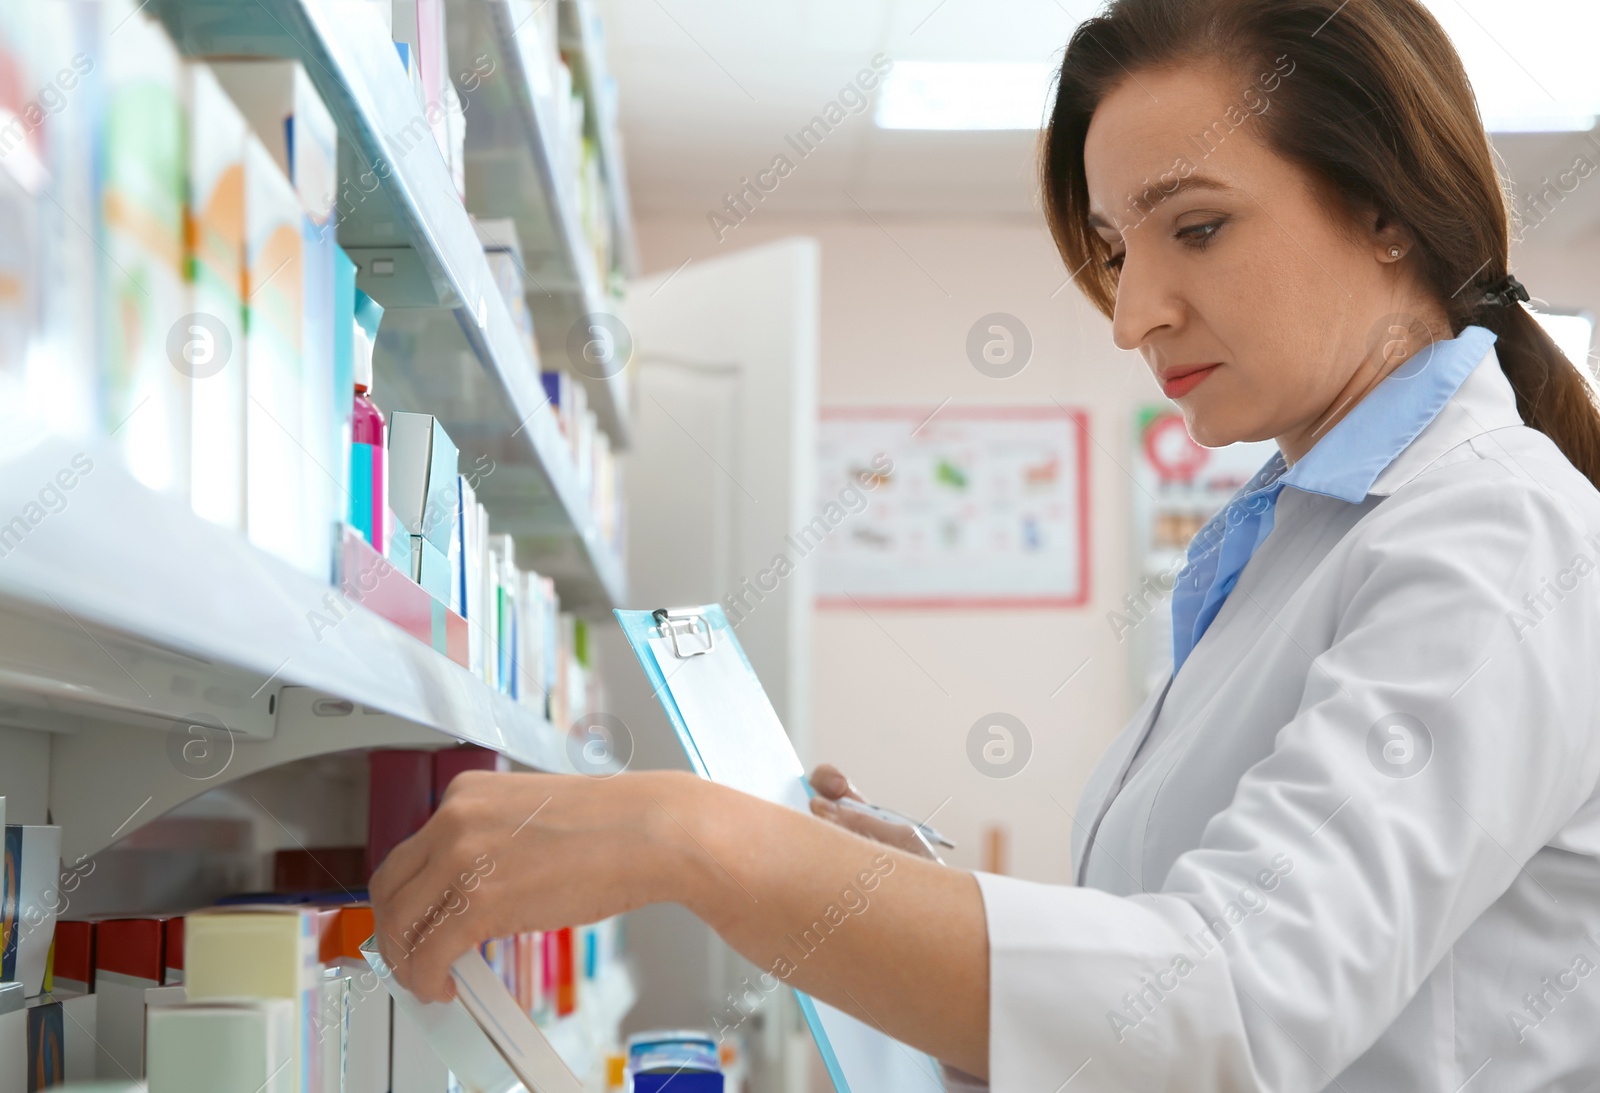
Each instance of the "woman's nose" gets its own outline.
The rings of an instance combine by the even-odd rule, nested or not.
[[[1159,330],[1178,326],[1183,312],[1180,300],[1157,268],[1135,256],[1131,251],[1125,255],[1119,276],[1113,318],[1113,338],[1116,345],[1123,350],[1136,350],[1148,343]]]

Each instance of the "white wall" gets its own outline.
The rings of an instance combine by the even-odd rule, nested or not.
[[[656,272],[791,234],[811,234],[822,243],[821,402],[825,405],[869,402],[935,406],[943,402],[1049,404],[1051,396],[1091,412],[1091,603],[1077,610],[982,612],[822,611],[814,622],[811,762],[827,759],[849,772],[869,797],[924,815],[943,804],[933,822],[959,844],[951,862],[976,868],[985,825],[1001,821],[1012,832],[1011,872],[1033,879],[1065,881],[1069,863],[1070,815],[1092,763],[1129,714],[1126,648],[1114,639],[1105,615],[1128,589],[1129,480],[1118,464],[1127,465],[1134,407],[1159,394],[1138,358],[1112,347],[1108,324],[1069,288],[1043,224],[1036,220],[788,217],[760,209],[719,244],[703,216],[652,216],[639,222],[645,268]],[[987,379],[971,366],[964,350],[968,329],[979,316],[1007,311],[1026,322],[1034,339],[1033,359],[1021,374],[1008,380]],[[978,718],[996,710],[1016,715],[1033,737],[1033,758],[1022,774],[1001,782],[976,773],[966,758],[966,733]],[[1057,689],[1088,657],[1089,663],[1066,688]]]

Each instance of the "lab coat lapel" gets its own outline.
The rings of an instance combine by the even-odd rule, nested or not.
[[[1101,821],[1120,787],[1134,756],[1155,722],[1174,677],[1170,669],[1163,685],[1151,694],[1111,745],[1083,790],[1073,824],[1073,853],[1075,884],[1083,884],[1086,854]]]

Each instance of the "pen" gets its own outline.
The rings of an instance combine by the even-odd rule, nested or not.
[[[889,822],[904,824],[913,828],[928,839],[946,848],[954,848],[955,844],[928,824],[921,823],[893,810],[847,797],[836,798],[834,804]]]

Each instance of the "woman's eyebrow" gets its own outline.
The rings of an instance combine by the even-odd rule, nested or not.
[[[1129,194],[1126,201],[1129,219],[1138,219],[1162,202],[1176,197],[1188,191],[1234,192],[1234,187],[1214,177],[1202,174],[1193,174],[1177,180],[1171,189],[1164,189],[1154,183],[1141,192]],[[1092,210],[1086,218],[1087,225],[1094,229],[1121,230],[1108,216]]]

